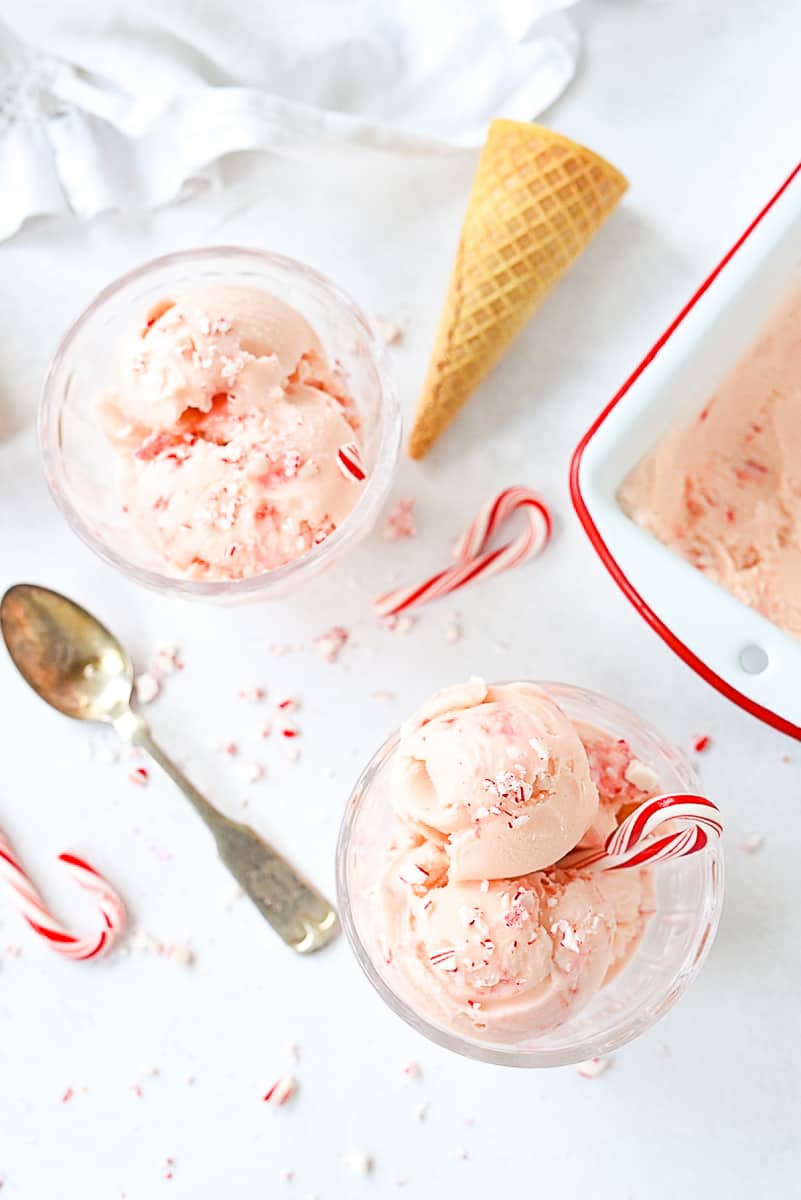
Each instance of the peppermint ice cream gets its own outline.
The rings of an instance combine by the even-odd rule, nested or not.
[[[492,686],[475,679],[434,696],[403,729],[391,772],[388,798],[399,820],[375,897],[372,921],[385,966],[415,1006],[446,1027],[491,1040],[512,1040],[545,1033],[587,1005],[632,956],[654,909],[650,871],[633,869],[610,872],[559,868],[559,861],[577,845],[596,845],[629,809],[659,788],[655,773],[635,758],[627,744],[590,725],[575,726],[548,695],[529,683]]]
[[[754,343],[693,420],[672,427],[624,482],[618,497],[625,512],[699,570],[794,637],[801,638],[801,287],[796,287],[779,306]]]
[[[591,780],[588,761],[577,732],[558,707],[540,690],[526,682],[490,687],[477,678],[464,685],[446,689],[430,699],[403,729],[397,764],[393,802],[397,813],[407,824],[425,833],[443,836],[452,880],[500,879],[520,875],[552,864],[570,851],[593,822],[599,806],[598,793]]]
[[[116,354],[116,387],[99,402],[98,417],[120,460],[120,489],[127,516],[169,571],[184,577],[205,580],[236,580],[271,570],[304,554],[327,538],[346,518],[359,498],[362,482],[342,465],[342,447],[359,448],[358,418],[352,398],[306,318],[277,298],[257,288],[209,285],[159,301],[128,333]]]

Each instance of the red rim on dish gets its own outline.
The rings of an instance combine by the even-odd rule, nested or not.
[[[586,533],[604,565],[620,588],[641,615],[675,653],[698,674],[727,698],[756,717],[795,739],[801,740],[801,728],[743,694],[716,673],[704,662],[666,626],[628,579],[611,553],[592,517],[581,493],[580,470],[584,451],[605,420],[656,356],[671,336],[801,171],[799,163],[682,309],[595,421],[578,444],[572,459],[570,471],[570,489],[573,505]]]

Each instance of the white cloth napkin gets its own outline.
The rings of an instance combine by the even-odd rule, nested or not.
[[[71,212],[85,219],[105,209],[140,209],[163,204],[199,181],[216,182],[216,163],[229,152],[259,150],[288,151],[323,140],[342,139],[404,150],[437,152],[439,142],[477,143],[492,116],[532,119],[557,98],[574,74],[577,34],[566,12],[575,0],[267,0],[105,0],[40,0],[35,6],[0,0],[0,238],[8,238],[31,214]]]

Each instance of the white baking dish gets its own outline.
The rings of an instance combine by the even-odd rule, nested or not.
[[[801,644],[727,593],[629,519],[620,508],[615,495],[624,478],[670,424],[699,410],[723,377],[736,363],[791,282],[801,276],[801,162],[661,337],[580,442],[571,465],[571,492],[577,513],[598,554],[629,600],[675,652],[728,698],[766,722],[801,740]]]

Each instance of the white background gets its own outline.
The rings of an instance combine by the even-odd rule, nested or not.
[[[673,657],[621,597],[586,543],[568,502],[566,465],[580,433],[799,157],[799,3],[603,2],[579,9],[585,45],[578,78],[546,121],[598,149],[628,174],[632,186],[625,202],[437,450],[422,466],[404,462],[394,494],[417,498],[419,538],[393,545],[376,534],[341,568],[292,604],[227,612],[166,602],[136,589],[93,558],[64,527],[38,474],[31,419],[45,363],[68,319],[117,272],[159,251],[219,240],[266,246],[311,260],[374,310],[405,325],[405,342],[394,354],[407,412],[423,374],[474,162],[473,152],[400,158],[356,148],[228,162],[228,189],[145,218],[103,218],[87,228],[38,221],[0,251],[0,439],[1,585],[27,579],[54,585],[94,608],[145,663],[157,640],[177,640],[187,664],[148,712],[156,732],[216,802],[269,835],[331,893],[335,834],[350,782],[381,738],[431,689],[473,674],[565,679],[605,691],[641,711],[686,749],[700,732],[714,739],[699,764],[704,784],[727,816],[728,888],[720,935],[701,978],[675,1010],[592,1082],[573,1071],[515,1072],[464,1061],[420,1040],[387,1011],[360,976],[344,941],[312,960],[295,960],[233,889],[201,825],[166,780],[138,790],[126,780],[128,765],[88,760],[88,732],[46,710],[3,662],[0,666],[3,755],[0,820],[59,911],[81,923],[90,916],[52,861],[63,847],[83,852],[115,881],[128,901],[134,926],[165,942],[192,946],[197,962],[187,969],[136,946],[95,966],[64,963],[29,936],[3,896],[0,901],[0,1172],[9,1200],[298,1197],[489,1196],[505,1192],[642,1200],[692,1196],[783,1198],[798,1195],[799,1055],[797,1029],[801,920],[797,899],[801,749],[727,704]],[[480,500],[512,481],[539,487],[558,514],[557,537],[542,560],[460,596],[465,639],[445,641],[451,605],[432,607],[406,637],[377,628],[368,601],[395,579],[413,579],[445,564],[451,542]],[[277,739],[258,741],[259,720],[287,693],[301,696],[302,758],[292,766]],[[294,1103],[274,1112],[260,1097],[283,1069],[289,1041],[301,1045]],[[310,641],[335,622],[350,628],[352,640],[335,666],[321,662]],[[359,1179],[341,1161],[351,1145],[375,1156],[373,1176]],[[267,686],[263,711],[238,700],[239,688]],[[264,761],[267,779],[248,784],[244,761]],[[214,748],[220,738],[239,741],[240,758],[228,759]],[[401,1070],[409,1058],[421,1063],[422,1079],[410,1082]],[[766,840],[754,856],[739,847],[754,832]],[[269,653],[272,642],[298,647],[282,657]]]

